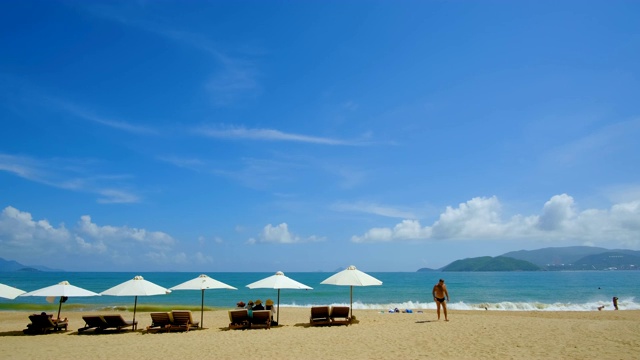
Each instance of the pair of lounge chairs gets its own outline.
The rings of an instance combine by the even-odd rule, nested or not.
[[[132,331],[137,329],[137,321],[130,321],[124,320],[123,316],[119,315],[88,315],[82,317],[85,322],[85,326],[78,329],[78,334],[87,330],[94,329],[94,332],[100,332],[104,330],[111,329],[116,329],[118,332],[124,328],[131,327]]]
[[[152,324],[146,328],[148,332],[153,330],[170,332],[171,331],[188,331],[192,329],[198,329],[200,325],[198,321],[193,321],[192,314],[190,310],[174,310],[170,312],[155,312],[150,314],[152,320]]]
[[[271,329],[271,310],[252,310],[250,315],[248,309],[237,309],[235,310],[229,310],[229,317],[230,320],[229,329],[253,329],[258,328]]]
[[[31,323],[27,325],[27,329],[23,329],[23,333],[28,334],[43,334],[47,333],[51,331],[58,331],[63,329],[66,331],[68,327],[68,320],[57,320],[52,318],[52,315],[42,313],[44,314],[34,314],[29,316]]]
[[[350,308],[346,306],[315,306],[311,308],[310,325],[314,326],[327,325],[347,325],[351,324],[351,318],[349,314]]]

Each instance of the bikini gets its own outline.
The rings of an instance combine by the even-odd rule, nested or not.
[[[443,303],[445,300],[444,296],[443,298],[441,298],[435,297],[435,298],[438,302]]]

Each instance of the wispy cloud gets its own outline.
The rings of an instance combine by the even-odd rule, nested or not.
[[[377,215],[385,217],[396,218],[409,218],[413,219],[417,217],[412,212],[395,208],[390,206],[386,206],[373,203],[361,202],[351,203],[339,202],[332,205],[331,209],[335,211],[346,212],[357,212]]]
[[[200,127],[193,129],[193,132],[202,136],[225,139],[241,139],[265,141],[276,141],[295,142],[328,145],[355,146],[360,145],[359,142],[336,139],[289,133],[278,130],[270,129],[250,129],[242,127],[226,127],[222,128],[212,127]]]
[[[50,97],[46,100],[53,106],[83,120],[92,122],[115,129],[131,133],[146,135],[156,135],[160,132],[150,127],[135,125],[127,122],[110,119],[100,116],[89,110],[67,101],[66,101]]]
[[[161,132],[152,127],[134,124],[130,122],[109,118],[99,114],[95,111],[66,99],[50,95],[51,91],[44,90],[38,86],[33,84],[26,80],[13,76],[8,76],[4,74],[0,74],[0,83],[4,83],[4,87],[0,87],[0,92],[1,98],[13,107],[21,109],[17,111],[24,111],[34,108],[43,109],[50,112],[61,113],[80,120],[90,122],[117,130],[135,134],[146,135],[157,135]]]
[[[206,164],[206,162],[200,159],[194,158],[188,158],[176,156],[164,156],[162,157],[158,157],[158,160],[171,164],[178,167],[196,171],[200,171]]]
[[[0,171],[5,171],[26,179],[34,181],[38,181],[44,177],[43,171],[39,169],[36,161],[28,157],[5,154],[0,153]]]
[[[140,201],[139,197],[128,190],[116,188],[113,182],[119,182],[130,177],[125,175],[93,175],[89,165],[90,161],[57,158],[49,159],[40,159],[27,156],[4,154],[0,153],[0,171],[5,171],[25,179],[57,188],[80,192],[96,194],[101,197],[96,200],[101,203],[135,203]]]
[[[640,118],[624,121],[602,127],[588,135],[575,140],[553,150],[549,155],[549,159],[564,164],[568,164],[576,162],[591,161],[594,157],[607,156],[613,154],[624,154],[630,152],[636,152],[639,147],[637,140],[640,135]]]
[[[129,192],[121,190],[115,189],[100,189],[95,192],[103,196],[96,200],[100,203],[106,204],[127,203],[135,203],[140,201],[139,197]]]
[[[245,53],[244,57],[231,55],[226,51],[222,50],[208,37],[200,33],[173,28],[171,26],[148,20],[125,15],[124,12],[112,6],[86,4],[82,7],[89,13],[97,17],[120,23],[127,26],[136,28],[172,41],[182,46],[188,47],[204,53],[211,57],[215,62],[216,68],[204,85],[204,89],[210,92],[214,105],[225,106],[234,103],[239,99],[249,96],[254,96],[262,90],[258,78],[260,73],[256,61],[250,59],[257,52]]]

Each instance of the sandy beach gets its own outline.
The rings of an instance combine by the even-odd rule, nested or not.
[[[91,331],[78,335],[77,329],[83,326],[82,316],[93,313],[63,311],[62,316],[69,318],[69,331],[42,335],[24,335],[22,331],[28,322],[28,312],[0,312],[0,359],[48,359],[61,357],[98,359],[125,358],[148,359],[166,358],[269,359],[417,359],[424,358],[447,359],[636,359],[640,351],[640,311],[548,312],[464,311],[450,311],[450,322],[438,321],[434,311],[419,313],[389,313],[371,310],[355,310],[358,323],[348,326],[312,327],[308,326],[309,308],[281,308],[280,325],[271,329],[229,330],[227,310],[206,311],[204,315],[204,329],[177,333],[147,333],[144,329],[151,323],[149,313],[138,313],[139,330],[91,335]],[[131,320],[132,314],[124,312],[123,317]],[[200,312],[193,312],[194,319],[200,319]]]

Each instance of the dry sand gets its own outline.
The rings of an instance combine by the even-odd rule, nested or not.
[[[111,359],[115,358],[130,359],[328,359],[625,359],[640,359],[640,311],[548,312],[464,311],[450,311],[450,322],[438,321],[434,310],[421,313],[384,313],[372,310],[355,310],[358,323],[348,326],[308,327],[309,308],[281,308],[280,325],[269,330],[228,330],[227,310],[206,311],[204,315],[205,329],[179,333],[148,333],[143,329],[151,323],[149,313],[138,313],[139,330],[93,335],[90,330],[78,336],[77,329],[85,324],[81,317],[92,313],[63,312],[62,316],[69,318],[70,327],[67,332],[38,335],[23,335],[22,331],[29,322],[27,312],[0,312],[0,359]],[[132,313],[121,313],[127,319],[131,319]],[[193,313],[194,319],[201,318],[197,311]]]

